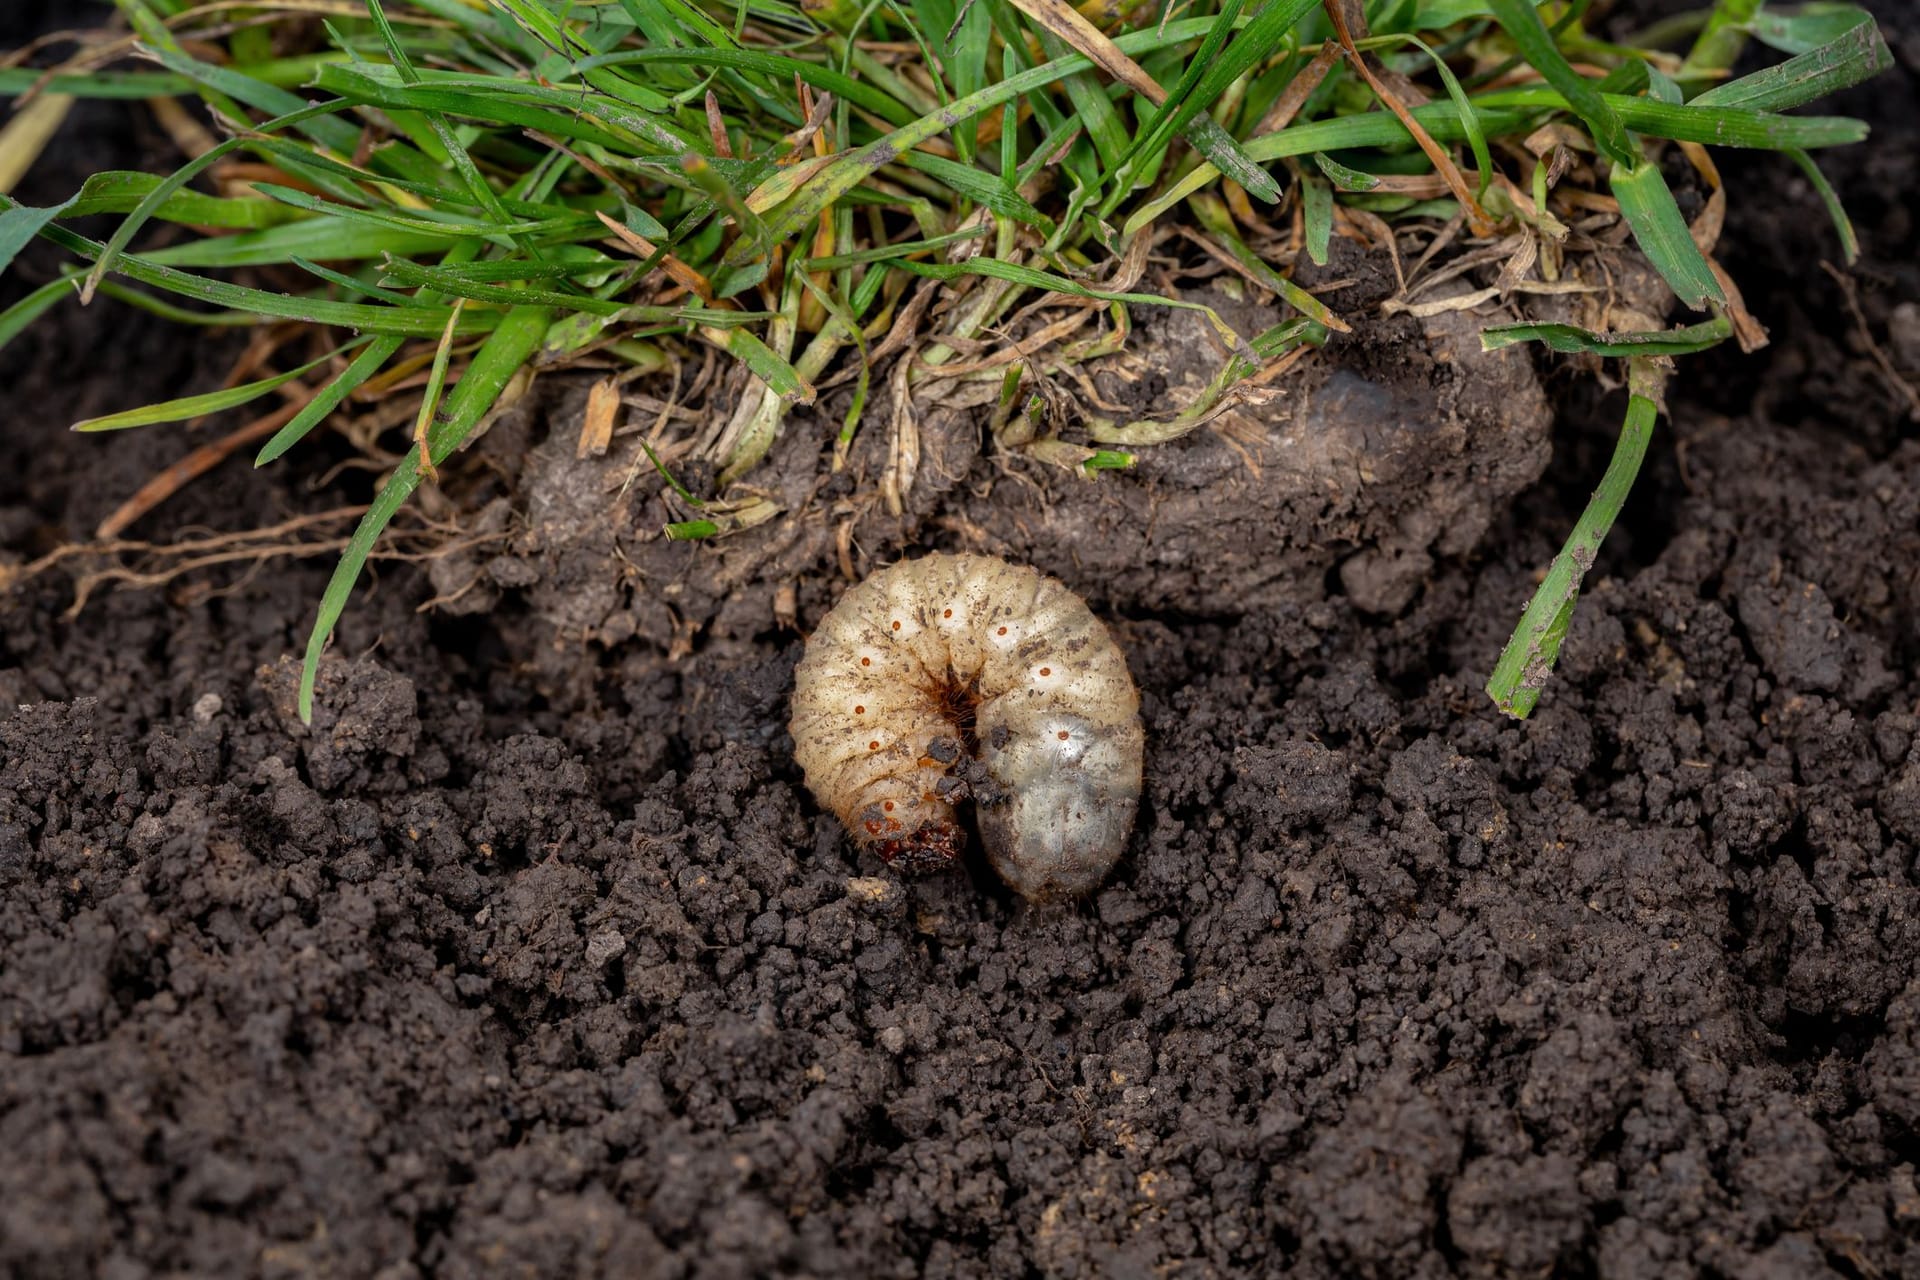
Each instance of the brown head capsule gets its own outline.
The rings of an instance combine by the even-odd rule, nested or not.
[[[978,555],[932,555],[886,567],[846,593],[813,634],[796,674],[792,721],[795,755],[816,798],[888,863],[912,870],[943,868],[957,857],[964,841],[953,804],[971,796],[986,855],[1001,878],[1030,900],[1079,895],[1097,887],[1117,859],[1132,823],[1141,786],[1143,743],[1138,697],[1124,659],[1102,623],[1067,588],[1029,568]]]

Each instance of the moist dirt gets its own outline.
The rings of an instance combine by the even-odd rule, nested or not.
[[[1625,522],[1600,556],[1557,675],[1529,723],[1501,719],[1478,690],[1513,618],[1604,463],[1622,398],[1543,363],[1555,455],[1540,481],[1478,519],[1427,489],[1398,543],[1336,505],[1344,552],[1282,589],[1259,577],[1251,526],[1188,520],[1183,545],[1129,577],[1141,509],[1085,507],[1067,523],[979,456],[923,499],[921,545],[979,543],[1056,571],[1102,604],[1141,684],[1149,757],[1139,828],[1109,885],[1075,909],[1023,907],[982,869],[904,882],[856,852],[802,788],[783,725],[799,637],[758,589],[616,599],[558,620],[527,555],[480,557],[479,608],[419,606],[462,585],[445,564],[380,563],[325,663],[313,727],[292,714],[295,666],[331,554],[241,560],[146,588],[101,589],[76,618],[70,576],[40,574],[0,600],[0,1271],[18,1276],[1501,1275],[1872,1277],[1920,1273],[1920,435],[1822,259],[1837,255],[1815,197],[1784,160],[1732,157],[1728,182],[1772,189],[1778,204],[1736,199],[1723,254],[1775,345],[1690,361]],[[213,384],[237,349],[104,304],[63,310],[0,356],[10,415],[0,443],[0,564],[17,565],[79,538],[184,446],[179,428],[80,439],[63,431],[76,418]],[[1875,121],[1879,144],[1828,158],[1860,229],[1859,309],[1894,374],[1920,379],[1914,18],[1880,5],[1900,68],[1837,106]],[[368,479],[336,442],[257,478],[236,458],[136,527],[142,539],[256,527],[365,500]],[[84,143],[49,159],[28,201],[62,199],[88,168],[134,167],[163,148],[130,112],[83,107]],[[1449,404],[1433,364],[1365,344],[1346,366],[1418,403]],[[804,552],[797,613],[810,624],[836,591],[830,539]],[[550,419],[523,415],[486,447],[546,448]],[[1185,566],[1210,557],[1230,585],[1207,591]],[[709,585],[725,552],[679,548]],[[1224,469],[1213,434],[1190,453]]]

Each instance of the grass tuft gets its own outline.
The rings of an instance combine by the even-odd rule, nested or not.
[[[297,4],[116,0],[121,20],[48,66],[0,65],[0,89],[30,111],[0,135],[0,175],[25,171],[70,96],[168,100],[155,114],[190,158],[170,174],[99,174],[62,205],[28,209],[0,196],[0,270],[35,236],[69,253],[72,273],[0,313],[0,346],[68,298],[100,295],[198,325],[276,324],[278,362],[221,391],[79,424],[100,431],[212,413],[276,392],[288,401],[258,459],[270,464],[354,400],[415,396],[385,420],[415,436],[345,550],[308,643],[301,714],[308,715],[317,660],[381,531],[411,492],[536,371],[579,364],[608,370],[609,386],[716,355],[736,368],[733,416],[676,452],[718,483],[696,496],[649,456],[691,518],[666,526],[670,539],[719,538],[775,517],[779,508],[745,485],[793,407],[849,380],[858,387],[832,447],[837,468],[859,428],[873,375],[887,361],[895,399],[946,380],[999,381],[996,442],[1090,479],[1209,421],[1351,324],[1290,278],[1300,255],[1323,263],[1336,236],[1378,245],[1399,224],[1452,225],[1445,242],[1517,245],[1494,293],[1518,304],[1556,287],[1572,258],[1614,252],[1601,232],[1620,221],[1681,302],[1707,317],[1661,332],[1664,316],[1633,316],[1622,333],[1548,322],[1490,327],[1489,346],[1521,341],[1628,364],[1635,392],[1616,462],[1496,669],[1488,691],[1503,709],[1524,716],[1551,666],[1584,571],[1634,478],[1669,360],[1725,339],[1765,340],[1711,254],[1725,200],[1702,144],[1776,150],[1814,179],[1850,258],[1852,229],[1809,153],[1865,138],[1858,121],[1783,113],[1883,71],[1892,61],[1868,14],[1842,3],[1765,13],[1756,0],[1723,0],[1680,29],[1699,33],[1690,51],[1603,43],[1584,29],[1587,0],[1199,0],[1190,6],[1023,0],[309,0]],[[1051,379],[1124,344],[1137,306],[1195,307],[1220,333],[1231,356],[1201,398],[1168,421],[1068,420]],[[1141,286],[1151,249],[1179,239],[1302,315],[1262,335],[1241,335],[1205,306]],[[1671,142],[1712,182],[1714,215],[1687,221],[1659,160]],[[910,415],[894,411],[883,492],[896,505],[911,484],[919,450]],[[1776,66],[1733,80],[1732,61],[1751,38],[1788,55]],[[123,217],[105,244],[63,224],[100,212]]]

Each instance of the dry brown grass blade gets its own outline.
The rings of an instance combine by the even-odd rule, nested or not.
[[[671,254],[661,254],[659,267],[676,283],[698,296],[706,305],[716,305],[709,282],[706,277]],[[651,242],[635,233],[603,212],[595,211],[599,220],[613,232],[622,245],[644,260],[654,257],[657,249]]]
[[[716,157],[728,159],[735,158],[727,132],[725,120],[716,94],[710,88],[706,94],[704,106],[711,140]]]
[[[238,451],[271,435],[292,420],[313,396],[315,391],[292,384],[296,394],[287,404],[246,424],[223,438],[199,447],[153,476],[98,526],[94,536],[101,540],[113,539],[193,481],[214,468]]]
[[[897,362],[889,381],[892,398],[886,464],[880,479],[880,492],[889,513],[897,517],[904,513],[904,505],[918,471],[921,454],[921,435],[913,406],[910,386],[911,360]]]
[[[923,375],[927,383],[975,374],[1032,358],[1050,350],[1085,326],[1103,304],[1091,303],[978,360],[962,363],[950,363],[928,368]]]
[[[912,344],[931,305],[940,295],[940,282],[929,279],[919,281],[914,294],[899,311],[883,340],[872,349],[867,358],[869,368],[877,368],[885,361]],[[822,383],[821,390],[853,380],[859,372],[850,366]]]
[[[1706,147],[1693,142],[1679,141],[1677,145],[1709,188],[1709,197],[1702,212],[1689,226],[1691,237],[1704,255],[1712,255],[1723,229],[1727,201],[1721,177]]]
[[[1727,201],[1723,182],[1715,164],[1706,148],[1696,143],[1680,141],[1678,146],[1708,187],[1710,195],[1702,211],[1689,226],[1690,235],[1705,257],[1726,298],[1728,317],[1733,327],[1736,340],[1743,352],[1750,353],[1768,345],[1769,337],[1765,328],[1745,306],[1743,297],[1736,284],[1712,255],[1723,230]]]
[[[1494,233],[1495,225],[1479,204],[1461,172],[1447,151],[1439,145],[1418,121],[1404,102],[1371,68],[1356,47],[1341,0],[1323,0],[1323,7],[1334,27],[1336,36],[1350,63],[1384,105],[1393,112],[1442,176],[1462,208],[1475,235],[1484,236]]]
[[[1346,207],[1343,213],[1367,234],[1375,250],[1388,253],[1395,273],[1398,292],[1404,292],[1407,286],[1407,279],[1399,248],[1398,239],[1391,225],[1376,213],[1356,207]]]
[[[0,59],[0,67],[12,68],[27,65],[40,49],[59,43],[73,42],[81,46],[79,52],[60,64],[47,68],[14,102],[14,110],[23,110],[46,90],[47,86],[57,77],[64,75],[83,75],[120,59],[133,52],[135,41],[132,35],[113,36],[110,32],[71,30],[49,33]]]
[[[438,473],[432,457],[431,430],[437,414],[453,347],[459,319],[465,303],[465,298],[455,298],[429,376],[427,393],[422,400],[412,433],[416,454],[416,470],[423,481],[438,484]]]
[[[611,442],[622,400],[618,378],[610,376],[597,381],[590,390],[576,449],[576,458],[604,455]]]
[[[1157,107],[1166,101],[1167,91],[1077,10],[1061,0],[1009,0],[1013,5],[1116,79],[1138,92]]]
[[[625,194],[629,193],[628,185],[610,170],[593,159],[570,148],[560,139],[533,129],[528,129],[523,132],[529,139],[561,154],[605,184],[611,190]]]
[[[823,92],[816,97],[811,88],[796,75],[795,85],[803,119],[801,128],[783,137],[782,141],[789,150],[787,155],[781,158],[780,163],[785,164],[802,158],[808,148],[816,158],[827,156],[831,148],[822,132],[831,115],[834,99],[831,94]]]
[[[154,119],[182,153],[190,158],[197,158],[218,146],[219,138],[176,99],[165,97],[147,99],[147,106]],[[275,181],[281,181],[276,170]]]
[[[74,102],[72,97],[62,94],[45,94],[19,109],[0,132],[0,194],[10,193],[32,167],[63,124]]]
[[[256,329],[247,346],[234,361],[221,384],[222,389],[232,389],[262,373],[275,353],[289,342],[301,336],[300,330],[293,326],[277,326]],[[204,416],[190,420],[189,427],[204,420]]]

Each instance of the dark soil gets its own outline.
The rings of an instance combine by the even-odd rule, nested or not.
[[[981,873],[902,882],[854,852],[801,788],[783,726],[797,639],[744,587],[689,613],[669,594],[556,623],[510,557],[490,565],[485,610],[417,613],[438,586],[426,568],[388,566],[347,616],[310,731],[291,715],[293,664],[329,566],[322,557],[102,595],[70,621],[71,584],[48,574],[0,603],[0,1271],[21,1276],[1012,1275],[1920,1276],[1920,439],[1819,259],[1836,251],[1812,194],[1784,160],[1734,157],[1728,179],[1777,191],[1777,205],[1736,200],[1725,255],[1775,346],[1691,363],[1628,520],[1604,553],[1555,679],[1530,723],[1500,719],[1478,690],[1518,608],[1603,463],[1621,402],[1554,373],[1555,461],[1488,530],[1343,531],[1380,559],[1208,600],[1181,582],[1197,543],[1120,586],[1108,543],[1132,516],[1063,532],[979,496],[980,458],[919,519],[926,543],[978,530],[1113,607],[1143,691],[1150,755],[1140,828],[1110,885],[1077,910],[1024,909]],[[0,357],[13,417],[0,442],[0,555],[19,561],[81,536],[182,445],[177,429],[75,439],[66,422],[211,382],[234,349],[104,305],[64,311]],[[1902,67],[1839,105],[1877,121],[1878,145],[1828,159],[1861,229],[1860,305],[1893,362],[1920,377],[1915,161],[1920,25],[1882,5]],[[174,499],[140,534],[259,525],[364,495],[362,472],[316,487],[325,452],[259,479],[238,459]],[[47,164],[29,201],[63,197],[88,167],[130,167],[162,147],[113,109],[87,108],[80,145]],[[822,559],[794,575],[805,622],[837,589]],[[1437,376],[1374,363],[1363,372],[1418,398]],[[711,583],[721,552],[686,549],[685,579]],[[494,440],[540,447],[545,421],[528,417]],[[1212,551],[1244,567],[1246,528]]]

